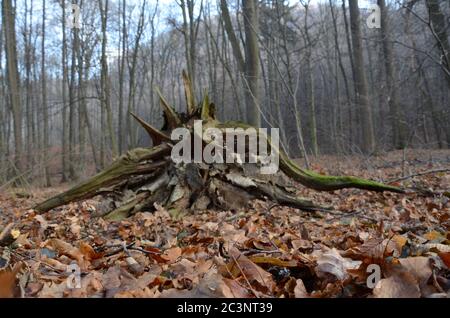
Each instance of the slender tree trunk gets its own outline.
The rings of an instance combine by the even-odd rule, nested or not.
[[[349,58],[352,74],[353,83],[356,83],[355,76],[355,68],[353,54],[353,50],[352,46],[351,41],[349,26],[347,15],[347,11],[345,3],[345,0],[342,0],[342,6],[344,25]],[[352,99],[349,105],[348,109],[348,113],[349,119],[348,118],[349,126],[349,139],[350,147],[358,138],[354,135],[356,135],[355,131],[355,127],[358,124],[353,121],[357,118],[352,111],[353,106],[355,101]],[[353,87],[354,94],[356,97],[356,88],[354,84]],[[360,113],[357,110],[356,114]]]
[[[32,96],[32,59],[32,44],[31,13],[33,4],[32,0],[29,7],[28,5],[28,1],[25,1],[25,16],[23,28],[24,55],[25,77],[25,110],[26,114],[25,118],[26,122],[26,159],[27,157],[26,163],[28,168],[33,166],[33,147],[36,143],[35,137],[36,136],[33,130],[33,123]],[[28,23],[29,20],[30,26]]]
[[[427,109],[428,110],[435,134],[436,140],[440,149],[444,148],[443,147],[443,141],[441,137],[440,126],[440,120],[438,112],[432,94],[428,78],[422,67],[419,65],[421,64],[418,52],[417,45],[414,35],[411,31],[410,24],[410,15],[408,10],[406,18],[405,32],[410,40],[413,54],[411,59],[412,69],[418,72],[417,83],[417,87],[419,88]]]
[[[144,22],[145,15],[146,1],[144,0],[141,10],[138,23],[131,60],[129,67],[129,83],[128,100],[128,104],[127,108],[128,112],[135,112],[135,103],[136,81],[136,74],[138,63],[138,56],[140,49],[140,43],[141,39],[144,29]],[[126,116],[127,120],[126,119],[127,127],[127,132],[129,140],[129,144],[132,148],[136,147],[137,138],[136,137],[135,128],[132,126],[130,116]]]
[[[120,39],[121,45],[121,52],[119,60],[118,58],[119,64],[118,70],[119,78],[119,85],[118,118],[118,129],[119,137],[118,150],[120,154],[127,148],[126,141],[125,125],[124,120],[124,93],[125,71],[125,64],[127,49],[127,40],[128,42],[126,23],[126,0],[122,0],[122,13],[121,17],[122,23],[122,27]],[[153,86],[150,88],[153,89]]]
[[[198,33],[199,21],[194,18],[194,11],[195,1],[191,0],[180,0],[180,6],[182,10],[183,22],[183,35],[185,47],[185,56],[187,64],[188,74],[190,78],[194,93],[195,91],[195,87],[197,83],[196,78],[196,59],[197,51],[196,47],[197,37]]]
[[[101,49],[101,98],[102,106],[106,111],[106,117],[109,140],[111,146],[112,152],[112,156],[115,158],[118,154],[118,150],[115,135],[113,128],[113,119],[110,101],[110,87],[108,69],[108,64],[106,51],[107,45],[107,24],[108,12],[109,0],[105,0],[99,2],[101,17],[102,40]]]
[[[391,119],[393,136],[393,143],[395,148],[400,149],[405,146],[405,126],[399,112],[398,92],[395,79],[396,73],[393,48],[390,36],[390,23],[388,19],[388,12],[385,0],[378,0],[378,5],[381,11],[381,33],[385,66],[386,74],[386,83],[388,91],[388,100]]]
[[[317,128],[316,117],[316,109],[314,85],[314,78],[312,62],[312,54],[313,44],[310,37],[308,24],[309,6],[305,5],[304,31],[306,43],[306,53],[307,75],[308,78],[307,83],[307,89],[308,103],[310,115],[310,120],[309,124],[310,132],[310,136],[311,150],[313,155],[316,156],[318,155]]]
[[[66,10],[65,1],[61,1],[62,11],[62,62],[61,60],[62,68],[62,131],[62,150],[61,154],[62,164],[62,175],[61,182],[67,182],[67,163],[68,159],[67,156],[68,152],[67,145],[68,147],[67,136],[67,103],[66,105],[67,95],[68,72],[67,67],[67,45],[66,22]]]
[[[221,16],[224,24],[224,28],[227,34],[228,40],[231,44],[234,57],[236,60],[238,68],[241,73],[245,73],[245,63],[243,55],[241,50],[240,45],[233,28],[231,19],[228,7],[226,0],[220,0]]]
[[[258,4],[256,0],[243,0],[243,10],[245,34],[245,73],[246,89],[247,119],[248,123],[255,127],[261,127],[261,117],[259,107],[259,55],[258,32],[259,28],[258,15]]]
[[[15,156],[14,160],[17,171],[20,175],[24,168],[23,164],[22,151],[23,147],[22,140],[22,109],[20,97],[20,81],[18,69],[16,42],[15,19],[15,9],[12,5],[12,0],[2,0],[2,17],[5,40],[6,63],[7,67],[7,83],[9,91],[9,100],[12,110],[14,130]]]
[[[447,30],[448,28],[448,22],[445,17],[441,10],[440,5],[438,0],[426,0],[427,9],[428,8],[432,31],[441,52],[441,67],[445,73],[445,77],[450,87],[450,47]]]
[[[71,29],[72,36],[71,65],[70,71],[69,94],[69,134],[68,138],[69,142],[68,149],[69,151],[68,156],[69,176],[70,180],[76,180],[78,177],[75,167],[76,159],[77,158],[76,153],[80,149],[76,149],[77,144],[76,141],[75,125],[76,115],[76,107],[78,103],[76,100],[76,87],[77,65],[79,45],[79,33],[78,28],[75,27]]]
[[[47,86],[46,61],[46,49],[45,45],[46,33],[46,0],[43,0],[42,9],[42,25],[41,60],[41,77],[42,97],[43,119],[43,148],[44,155],[43,160],[44,164],[44,168],[45,186],[50,188],[51,183],[49,168],[49,129],[48,107],[47,100]]]
[[[86,161],[85,151],[86,141],[86,128],[85,123],[84,108],[82,104],[86,101],[86,98],[84,86],[84,73],[89,71],[85,66],[86,49],[85,48],[86,45],[80,39],[76,50],[77,66],[77,93],[76,95],[78,100],[77,104],[78,126],[78,137],[79,153],[78,157],[76,161],[76,169],[83,169],[85,165]],[[84,6],[83,5],[83,0],[80,0],[80,7]]]
[[[364,153],[369,154],[375,150],[375,142],[372,115],[368,93],[367,80],[364,65],[360,21],[360,14],[357,0],[349,0],[349,5],[351,25],[353,50],[355,69],[354,71],[355,75],[355,83],[357,94],[357,101],[358,109],[360,110],[362,119],[362,129],[363,141],[361,147]]]

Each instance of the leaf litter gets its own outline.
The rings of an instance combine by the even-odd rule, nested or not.
[[[337,213],[309,213],[263,201],[255,200],[246,211],[224,211],[203,210],[174,221],[162,206],[155,206],[156,212],[141,212],[121,221],[107,221],[98,216],[102,202],[91,200],[74,203],[41,215],[27,208],[56,189],[37,190],[28,198],[16,197],[12,191],[0,193],[0,234],[7,226],[14,240],[0,244],[0,297],[184,297],[245,297],[251,298],[274,297],[290,298],[323,297],[450,297],[450,201],[444,194],[449,191],[449,177],[446,173],[423,175],[400,181],[404,187],[420,187],[433,191],[435,195],[375,193],[349,189],[326,193],[298,187],[298,195],[310,197],[326,206],[332,206]],[[389,158],[371,163],[371,169],[364,168],[364,162],[345,164],[331,158],[316,161],[314,168],[327,173],[342,172],[389,180],[402,174],[395,161],[402,154],[389,154]],[[368,283],[371,273],[367,269],[373,263],[380,268],[380,279],[371,289]],[[430,168],[430,163],[411,159],[413,171],[424,171]],[[76,274],[79,281],[75,289],[67,282]],[[69,270],[76,264],[78,273]],[[331,164],[335,170],[326,169]],[[443,167],[438,161],[434,166]]]

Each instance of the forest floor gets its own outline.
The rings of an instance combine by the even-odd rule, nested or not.
[[[298,194],[326,206],[333,206],[334,212],[309,213],[256,200],[248,211],[232,212],[205,211],[185,216],[179,220],[172,220],[164,208],[157,206],[154,213],[139,213],[121,222],[109,222],[94,216],[99,202],[92,200],[71,204],[38,216],[30,206],[68,187],[19,191],[11,189],[0,192],[0,229],[13,221],[16,241],[7,247],[0,247],[0,275],[0,297],[284,297],[450,297],[450,199],[446,196],[450,190],[450,172],[435,172],[398,181],[404,187],[427,189],[436,195],[378,193],[349,189],[332,192],[318,192],[298,186]],[[324,156],[313,160],[312,169],[328,174],[348,174],[385,181],[430,170],[450,169],[450,151],[409,150],[389,153],[370,159]]]

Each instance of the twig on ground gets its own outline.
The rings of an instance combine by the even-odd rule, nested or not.
[[[422,176],[435,173],[450,172],[450,169],[436,169],[434,170],[430,170],[419,173],[417,173],[392,179],[388,180],[387,183],[402,181],[415,177]]]
[[[115,249],[110,252],[105,254],[104,257],[108,257],[112,256],[132,247],[137,242],[133,242],[127,245],[121,245],[123,244],[117,245],[121,247],[116,249]],[[125,250],[124,248],[125,246]]]
[[[319,212],[322,212],[334,215],[336,215],[335,217],[330,220],[334,220],[339,218],[355,216],[356,217],[368,220],[374,223],[378,223],[379,221],[375,219],[364,215],[359,215],[365,211],[361,211],[363,210],[358,211],[344,212],[336,210],[320,209]]]
[[[129,256],[129,250],[133,250],[136,251],[149,255],[149,254],[158,255],[162,254],[162,252],[149,251],[139,247],[135,247],[136,242],[133,242],[127,245],[125,244],[119,244],[108,246],[109,248],[114,247],[119,247],[104,255],[104,257],[108,257],[119,253],[123,251]]]
[[[131,247],[127,249],[131,250],[138,251],[147,255],[151,254],[155,255],[159,255],[163,253],[162,252],[158,252],[145,250],[141,248],[137,247]]]
[[[266,254],[270,254],[281,253],[283,252],[278,249],[276,250],[264,250],[254,249],[250,248],[252,249],[248,249],[242,252],[245,255],[253,253]]]

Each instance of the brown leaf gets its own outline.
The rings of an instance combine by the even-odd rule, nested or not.
[[[182,254],[182,249],[179,247],[176,247],[166,250],[162,256],[168,263],[173,263],[177,261],[178,259]]]
[[[9,270],[4,270],[0,271],[0,298],[11,298],[15,297],[17,284],[16,274],[18,274],[16,272]]]
[[[33,297],[37,295],[37,293],[41,291],[44,286],[44,284],[40,282],[30,282],[27,284],[26,291],[26,295],[29,296]]]
[[[296,261],[292,260],[288,261],[277,259],[279,258],[264,256],[249,256],[249,259],[256,264],[268,264],[281,267],[295,267],[298,265]]]
[[[226,278],[222,278],[223,282],[228,288],[224,288],[223,287],[222,292],[226,298],[248,298],[252,297],[252,294],[245,288],[239,284],[236,280]]]
[[[378,282],[373,291],[374,298],[419,298],[421,295],[419,287],[417,282],[413,275],[408,272],[401,272],[396,275],[394,275],[388,278],[382,279]]]
[[[100,253],[96,253],[92,247],[87,243],[85,242],[81,242],[79,246],[79,250],[86,260],[90,261],[102,257],[102,254]]]
[[[308,292],[307,292],[303,282],[301,279],[297,279],[296,281],[296,285],[294,289],[294,292],[295,298],[305,298],[309,297],[309,296]]]
[[[64,282],[58,284],[51,282],[47,283],[45,283],[44,286],[38,295],[39,298],[62,298],[64,295],[64,293],[67,289],[67,284],[68,283]]]
[[[231,247],[228,252],[232,258],[232,262],[229,267],[231,273],[235,274],[237,276],[243,275],[251,284],[254,281],[258,282],[261,286],[266,287],[270,290],[273,290],[275,286],[272,275],[257,265],[244,255],[235,247]]]
[[[78,261],[79,263],[83,263],[84,259],[83,255],[78,248],[73,247],[72,245],[59,239],[54,238],[48,241],[46,245],[47,246],[52,248],[60,254],[65,255],[73,259]]]
[[[398,259],[403,268],[413,275],[413,277],[417,280],[418,284],[422,287],[426,285],[428,280],[432,274],[432,269],[428,257],[409,257],[405,258]]]
[[[210,298],[225,297],[222,291],[223,287],[223,283],[221,281],[221,276],[215,271],[209,271],[199,282],[199,284],[190,290],[182,289],[184,290],[179,290],[174,288],[163,291],[160,296],[162,298]]]
[[[446,240],[446,237],[440,233],[436,231],[432,231],[427,233],[426,234],[422,236],[429,241],[435,243],[440,243]]]
[[[68,267],[67,265],[62,263],[55,259],[49,258],[44,255],[41,258],[42,263],[44,263],[50,266],[54,269],[61,272],[66,272]]]
[[[447,267],[450,268],[450,252],[442,252],[437,254],[439,255],[439,256]]]
[[[120,277],[121,272],[120,267],[121,266],[115,265],[117,266],[110,267],[107,271],[103,276],[102,279],[102,283],[106,290],[111,290],[119,288],[121,284]]]
[[[361,263],[360,261],[354,261],[350,259],[342,257],[337,250],[333,248],[333,249],[321,253],[317,259],[317,267],[314,269],[319,277],[323,277],[325,273],[331,274],[340,280],[345,280],[348,276],[347,269],[354,269],[358,268]]]
[[[294,249],[297,250],[302,250],[311,249],[313,246],[312,242],[308,240],[302,239],[298,239],[296,240],[292,240],[291,243]]]

